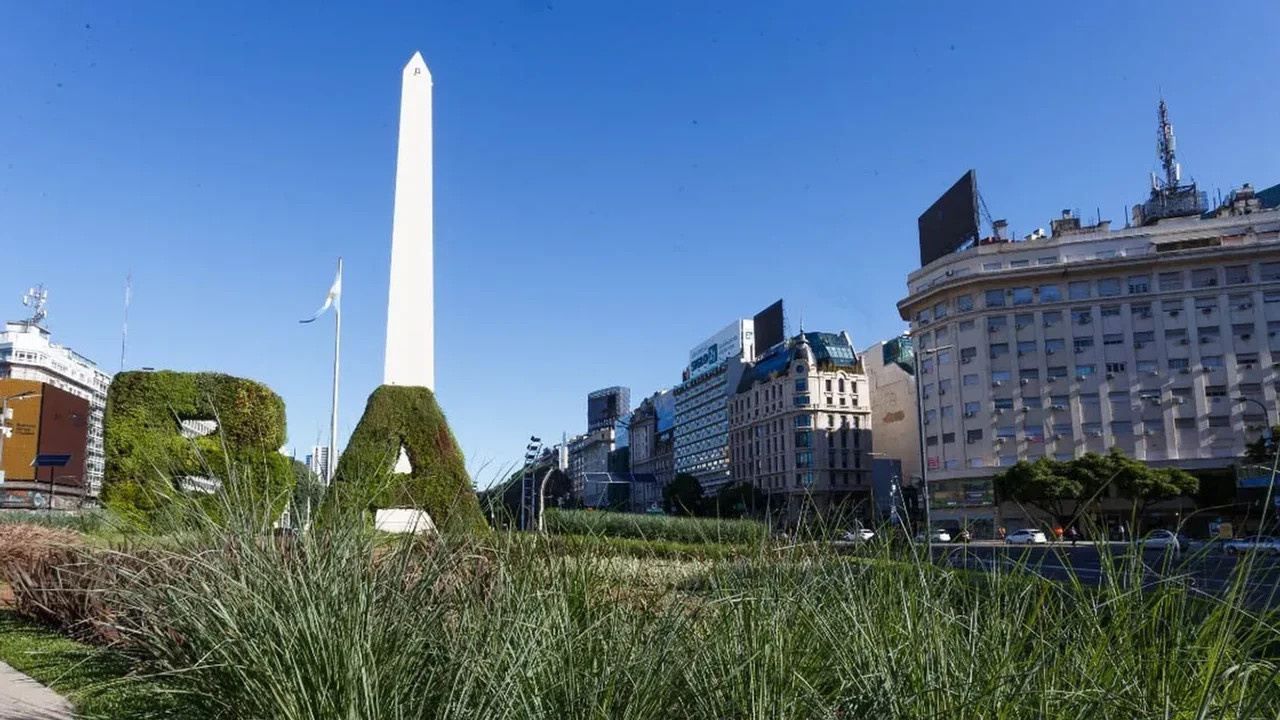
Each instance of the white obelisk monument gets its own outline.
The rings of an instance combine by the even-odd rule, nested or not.
[[[434,337],[432,77],[420,53],[415,53],[403,70],[393,218],[391,264],[383,384],[434,388]]]

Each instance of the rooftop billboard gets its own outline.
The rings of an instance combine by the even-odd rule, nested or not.
[[[937,259],[953,252],[969,242],[977,240],[979,231],[979,218],[976,172],[971,169],[963,176],[918,218],[920,262],[922,268]]]

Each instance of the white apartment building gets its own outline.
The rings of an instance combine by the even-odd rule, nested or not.
[[[1257,194],[1246,185],[1213,212],[1153,220],[1153,201],[1135,211],[1135,226],[1112,230],[1108,221],[1084,227],[1068,212],[1052,223],[1052,234],[1037,233],[1022,242],[996,240],[944,256],[908,275],[908,296],[897,304],[902,318],[909,320],[920,363],[925,452],[934,521],[995,522],[989,478],[1018,460],[1047,456],[1065,460],[1115,447],[1140,460],[1192,469],[1229,466],[1277,415],[1277,377],[1280,373],[1280,213],[1275,207],[1280,186]]]
[[[306,456],[306,464],[310,472],[316,476],[322,482],[327,482],[331,475],[331,467],[329,455],[329,447],[326,445],[313,445],[311,449],[311,453]]]
[[[685,372],[685,379],[673,389],[675,401],[674,432],[674,474],[686,473],[697,477],[705,493],[711,496],[729,482],[728,423],[727,400],[735,390],[743,368],[743,361],[754,359],[753,320],[737,320],[690,351],[690,363]]]
[[[103,419],[111,376],[101,370],[91,361],[71,349],[52,342],[49,331],[32,321],[8,322],[0,336],[0,378],[11,378],[43,382],[83,398],[89,402],[90,416],[88,431],[88,445],[85,451],[87,491],[88,497],[97,497],[102,487],[105,463],[103,444]]]

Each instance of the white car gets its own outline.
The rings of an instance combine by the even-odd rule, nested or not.
[[[1015,531],[1006,536],[1005,540],[1006,544],[1043,544],[1047,543],[1047,538],[1044,532],[1038,529],[1024,528]]]
[[[944,529],[938,528],[930,531],[928,538],[928,542],[939,543],[951,543],[952,537],[948,531]],[[926,538],[923,532],[916,535],[916,542],[926,542]]]
[[[1154,530],[1136,542],[1143,550],[1162,550],[1171,549],[1177,552],[1183,552],[1190,549],[1190,539],[1168,530]]]
[[[870,541],[875,537],[875,533],[871,530],[866,528],[860,528],[844,532],[842,539],[848,542],[859,542]]]
[[[1242,554],[1248,552],[1262,552],[1274,555],[1280,555],[1280,541],[1271,536],[1258,535],[1245,538],[1239,538],[1227,541],[1223,545],[1224,551],[1230,554]]]

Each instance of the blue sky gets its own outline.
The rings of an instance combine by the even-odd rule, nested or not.
[[[1170,104],[1184,170],[1208,190],[1280,183],[1280,93],[1275,92],[1280,6],[1178,2],[1039,7],[1039,3],[619,3],[617,2],[424,2],[335,9],[312,3],[7,3],[0,17],[0,316],[17,320],[24,287],[42,281],[50,288],[49,325],[58,338],[114,371],[118,367],[124,278],[133,272],[128,366],[223,371],[265,381],[288,402],[291,445],[310,446],[328,425],[331,325],[298,325],[324,298],[338,254],[346,260],[341,432],[346,437],[381,378],[400,71],[415,49],[424,54],[435,80],[437,393],[482,485],[521,454],[526,435],[582,430],[588,391],[613,384],[629,385],[634,399],[678,381],[690,347],[733,320],[784,297],[792,325],[851,333],[859,347],[902,331],[894,306],[917,262],[915,218],[966,169],[974,166],[990,212],[1024,235],[1068,207],[1121,222],[1125,205],[1143,198],[1155,161],[1155,106],[1161,91]]]

